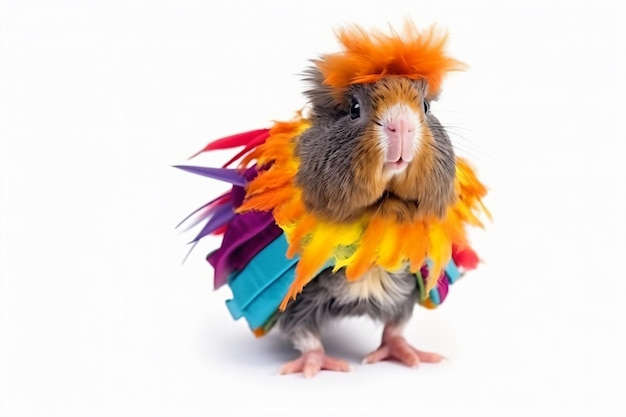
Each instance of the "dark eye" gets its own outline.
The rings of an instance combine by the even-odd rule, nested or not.
[[[423,106],[424,114],[425,114],[429,112],[430,106],[429,102],[425,100],[423,100]]]
[[[360,117],[360,109],[361,107],[357,99],[352,99],[350,106],[350,115],[352,120],[354,120]]]

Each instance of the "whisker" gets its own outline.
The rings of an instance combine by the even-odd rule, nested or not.
[[[454,149],[466,154],[479,160],[486,158],[492,160],[493,160],[493,156],[485,152],[469,137],[457,131],[462,130],[469,132],[472,130],[465,127],[446,125],[447,126],[439,125],[430,127],[433,133],[440,133],[447,134],[452,139],[462,139],[460,140],[451,140]]]

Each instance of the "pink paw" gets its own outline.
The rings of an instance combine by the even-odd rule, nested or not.
[[[411,346],[403,336],[393,336],[384,338],[380,347],[376,350],[365,357],[363,363],[375,363],[384,360],[397,360],[410,367],[417,367],[421,362],[428,363],[440,363],[445,357],[436,353],[421,351]]]
[[[297,359],[287,363],[281,367],[280,374],[289,374],[302,372],[303,376],[307,378],[315,376],[320,370],[326,370],[346,372],[350,370],[350,366],[348,362],[327,356],[321,349],[318,349],[305,352]]]

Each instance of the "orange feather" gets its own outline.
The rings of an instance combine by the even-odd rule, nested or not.
[[[410,21],[405,24],[403,33],[392,32],[388,35],[378,31],[368,32],[358,26],[338,31],[337,36],[344,48],[341,52],[324,55],[315,62],[325,78],[324,83],[341,91],[352,84],[375,82],[385,76],[393,75],[416,79],[426,79],[429,87],[428,94],[429,98],[435,97],[440,91],[442,81],[447,72],[465,70],[465,64],[445,54],[447,34],[440,31],[434,26],[422,32],[418,31],[414,24]]]

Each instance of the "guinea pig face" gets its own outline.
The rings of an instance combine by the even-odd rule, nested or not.
[[[429,111],[429,103],[424,99],[427,88],[426,82],[400,77],[387,77],[371,84],[354,84],[340,94],[324,85],[321,74],[311,71],[309,79],[315,87],[307,92],[312,107],[310,116],[312,124],[297,140],[296,153],[301,163],[294,182],[301,188],[304,202],[308,209],[331,221],[344,221],[356,218],[367,212],[374,211],[400,219],[431,215],[442,216],[453,197],[454,159],[451,143],[443,128]]]
[[[382,169],[384,176],[389,177],[402,173],[416,157],[417,153],[422,146],[422,142],[428,135],[426,120],[429,104],[425,99],[426,85],[424,81],[416,81],[400,77],[386,77],[373,84],[360,86],[346,93],[350,100],[350,117],[354,123],[359,123],[367,126],[362,137],[363,146],[375,148],[378,152],[372,151],[379,159],[378,164]]]

